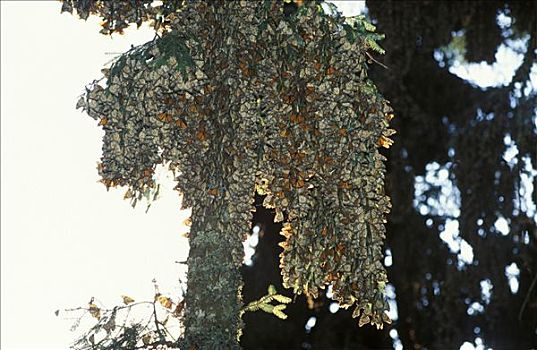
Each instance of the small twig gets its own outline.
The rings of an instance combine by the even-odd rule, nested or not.
[[[153,315],[154,321],[156,328],[157,333],[158,333],[160,339],[161,333],[161,332],[158,319],[157,316],[156,306],[156,302],[153,302]]]
[[[523,312],[526,306],[529,301],[530,296],[537,282],[537,273],[536,273],[531,284],[523,302],[520,310],[518,316],[518,320],[521,321]]]
[[[369,58],[373,61],[378,64],[382,67],[386,69],[390,69],[388,67],[374,58],[370,53],[366,51],[365,53],[368,57]]]
[[[172,340],[172,342],[176,342],[177,340],[173,335],[164,324],[163,327],[164,330]]]
[[[128,309],[135,306],[143,304],[153,304],[153,302],[149,301],[141,301],[139,302],[131,303],[127,305],[116,306],[115,309],[117,310]],[[64,309],[64,312],[85,311],[89,311],[89,307],[78,307],[76,308]],[[111,312],[114,310],[112,309],[100,308],[101,311],[106,312]]]

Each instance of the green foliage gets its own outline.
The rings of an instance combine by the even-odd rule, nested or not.
[[[277,293],[276,289],[273,285],[269,285],[267,295],[263,296],[259,300],[253,301],[241,309],[241,315],[247,312],[251,312],[259,310],[272,314],[281,319],[286,319],[287,315],[282,311],[286,309],[286,304],[288,304],[293,300],[286,296]],[[271,305],[272,301],[275,301],[281,304]]]
[[[452,65],[456,60],[461,64],[467,63],[466,58],[465,59],[467,49],[466,48],[466,37],[464,33],[457,33],[453,34],[450,42],[446,45],[439,48],[439,50],[442,54],[447,64]]]
[[[358,38],[364,42],[367,48],[371,50],[380,54],[384,54],[385,50],[377,43],[384,39],[384,35],[376,33],[376,27],[368,21],[364,15],[357,15],[359,16],[350,17],[346,18],[346,22],[343,26],[347,33],[348,40],[352,42]]]
[[[153,64],[156,69],[167,63],[170,57],[175,57],[175,68],[182,73],[184,80],[188,79],[187,72],[187,68],[195,65],[190,55],[189,51],[180,35],[177,31],[172,31],[172,32],[165,34],[161,39],[157,41],[157,46],[162,54],[159,58],[155,60]]]

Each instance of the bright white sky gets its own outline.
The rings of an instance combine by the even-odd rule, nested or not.
[[[107,306],[121,303],[120,294],[127,294],[136,299],[151,299],[153,294],[152,278],[156,278],[163,292],[178,287],[179,265],[173,262],[186,259],[188,243],[180,234],[185,231],[181,224],[188,214],[179,212],[180,197],[169,188],[146,213],[143,205],[133,210],[122,198],[124,190],[106,192],[105,186],[97,182],[96,162],[100,159],[102,131],[91,118],[75,109],[75,104],[85,85],[101,75],[100,68],[114,56],[106,53],[119,53],[153,38],[153,33],[148,29],[129,32],[128,36],[115,36],[111,39],[99,34],[98,19],[92,18],[86,23],[68,14],[60,14],[61,3],[49,1],[33,2],[7,2],[1,1],[1,60],[2,64],[1,97],[1,279],[2,349],[17,348],[66,349],[75,336],[69,330],[71,322],[54,315],[54,310],[85,305],[93,295]]]

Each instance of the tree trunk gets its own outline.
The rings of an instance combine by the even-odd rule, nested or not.
[[[237,339],[238,331],[241,327],[241,321],[239,317],[241,276],[239,270],[242,260],[237,261],[242,255],[242,245],[238,235],[228,233],[225,227],[220,224],[220,218],[228,213],[225,206],[220,200],[209,204],[208,200],[203,208],[196,206],[196,210],[192,213],[195,220],[191,229],[188,280],[188,292],[186,298],[187,309],[185,323],[187,344],[198,349],[238,349],[239,345]]]

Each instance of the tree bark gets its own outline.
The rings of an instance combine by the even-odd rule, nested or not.
[[[239,315],[241,305],[240,296],[241,277],[239,268],[242,262],[236,258],[242,256],[242,245],[237,234],[229,234],[226,229],[230,226],[221,227],[219,219],[228,215],[227,206],[218,200],[212,203],[208,201],[192,211],[193,217],[202,219],[195,220],[191,229],[188,280],[188,292],[186,298],[187,309],[185,322],[186,330],[186,343],[198,349],[240,349],[237,339],[238,331],[242,325]]]

